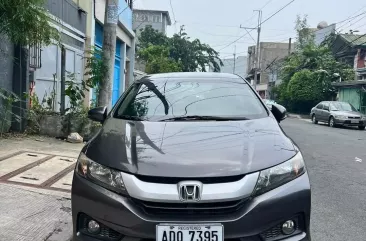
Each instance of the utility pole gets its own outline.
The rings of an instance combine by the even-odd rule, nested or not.
[[[234,74],[235,74],[236,64],[236,44],[234,47],[234,55],[233,53],[234,59],[233,73]]]
[[[112,93],[112,87],[114,72],[115,57],[116,51],[116,31],[118,20],[118,1],[112,0],[106,0],[105,12],[105,16],[103,30],[102,60],[106,70],[102,72],[102,82],[100,83],[98,99],[98,106],[106,106],[110,110],[112,107],[112,99],[111,101]]]
[[[288,55],[292,54],[291,53],[291,49],[292,45],[291,47],[292,43],[291,45],[292,39],[293,38],[289,38],[289,44],[288,51]]]
[[[254,30],[252,29],[256,29],[257,31],[257,41],[255,53],[255,63],[254,76],[254,80],[253,87],[255,91],[256,89],[256,88],[258,77],[258,73],[260,69],[260,38],[262,19],[262,10],[255,10],[253,11],[258,12],[258,24],[256,28],[252,28],[244,27],[240,26],[240,28],[249,29]],[[250,34],[249,31],[248,33]]]

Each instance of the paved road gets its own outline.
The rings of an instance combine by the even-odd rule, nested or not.
[[[336,128],[331,128],[325,125],[315,125],[305,120],[291,119],[285,119],[281,125],[288,136],[289,136],[295,141],[302,151],[306,162],[311,181],[312,189],[312,218],[311,227],[313,240],[318,241],[325,241],[366,240],[366,131],[360,131],[356,129]],[[364,160],[361,162],[356,160],[356,158]]]
[[[72,144],[57,140],[53,138],[37,137],[26,137],[6,139],[0,139],[0,240],[3,241],[65,241],[70,239],[72,232],[71,213],[70,192],[73,170],[78,155],[83,144]]]

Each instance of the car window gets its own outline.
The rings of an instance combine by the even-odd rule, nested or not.
[[[211,80],[209,79],[166,79],[160,78],[153,81],[145,80],[140,81],[134,84],[133,88],[127,93],[124,100],[117,108],[114,117],[131,116],[135,116],[140,117],[145,120],[158,120],[164,118],[168,118],[197,115],[204,116],[235,117],[243,117],[251,119],[258,118],[262,118],[268,116],[267,111],[253,91],[245,82],[235,82],[228,80],[215,78]]]
[[[337,111],[357,111],[355,107],[349,103],[345,102],[333,102],[331,105],[332,110]]]
[[[319,104],[318,104],[316,108],[319,109],[323,109],[323,104],[321,103]]]
[[[329,111],[329,103],[324,103],[323,105],[323,109]]]

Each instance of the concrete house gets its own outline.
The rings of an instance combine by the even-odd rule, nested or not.
[[[247,57],[245,56],[238,56],[234,59],[235,58],[230,58],[222,59],[224,66],[221,66],[220,72],[223,73],[233,73],[238,75],[242,77],[243,78],[245,78],[247,74]]]
[[[138,44],[138,37],[140,33],[146,26],[150,26],[154,29],[166,35],[167,27],[171,25],[171,19],[168,11],[152,10],[133,9],[133,29],[136,34],[137,37],[136,44]],[[144,73],[145,69],[145,64],[140,61],[136,60],[135,69],[140,73]]]
[[[366,35],[340,34],[336,36],[334,43],[333,50],[335,55],[338,60],[346,63],[353,67],[355,71],[355,81],[345,81],[337,82],[333,84],[338,90],[338,100],[351,103],[355,108],[360,110],[362,113],[366,114]]]
[[[12,91],[19,96],[24,96],[24,93],[34,93],[40,101],[45,98],[53,96],[54,100],[51,108],[56,111],[60,111],[61,95],[61,69],[75,73],[75,81],[80,82],[84,75],[83,55],[87,41],[87,36],[92,34],[88,30],[87,26],[88,12],[92,12],[92,1],[83,1],[84,8],[77,3],[80,1],[64,0],[46,0],[45,7],[49,12],[49,22],[60,32],[60,42],[54,41],[50,46],[42,46],[38,45],[27,48],[15,45],[7,40],[6,36],[0,36],[5,40],[0,43],[6,51],[1,57],[0,66],[0,73],[3,77],[0,86],[5,89]],[[25,110],[29,108],[29,100],[23,98],[23,101],[17,102],[13,107],[13,112],[21,117],[21,122],[13,121],[12,130],[24,130],[25,124]],[[89,6],[86,2],[90,2]]]
[[[0,46],[5,52],[0,57],[0,87],[12,91],[20,96],[27,93],[36,95],[40,101],[53,97],[52,111],[60,112],[62,107],[68,108],[70,104],[68,98],[62,98],[65,87],[62,80],[67,73],[72,73],[76,77],[72,80],[78,85],[85,77],[85,57],[94,46],[102,50],[105,0],[46,0],[45,7],[49,12],[49,22],[60,32],[60,42],[55,41],[48,46],[32,46],[27,50],[9,42],[5,36],[1,36]],[[119,97],[134,78],[135,33],[132,28],[132,0],[119,0],[119,7],[118,26],[117,30],[115,63],[113,83],[112,104],[116,102]],[[29,108],[29,100],[20,102],[13,109],[13,113],[23,116],[25,110]],[[86,94],[85,105],[89,106],[92,100],[96,98],[96,92],[92,90]],[[22,120],[20,123],[15,122],[13,130],[23,130],[25,125]]]
[[[279,71],[278,65],[277,63],[287,56],[290,52],[294,51],[294,47],[288,43],[266,42],[260,42],[260,56],[259,60],[260,64],[260,70],[257,74],[256,90],[260,94],[262,98],[271,98],[272,94],[271,89],[275,84],[278,79]],[[247,71],[248,75],[247,78],[251,81],[252,85],[254,80],[254,75],[256,55],[256,46],[249,46],[248,49],[248,54]]]
[[[133,30],[138,34],[140,30],[144,29],[145,27],[149,25],[154,29],[162,33],[166,34],[167,26],[171,26],[171,19],[168,11],[152,10],[133,9]]]

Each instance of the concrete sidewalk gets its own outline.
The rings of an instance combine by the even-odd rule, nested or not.
[[[51,138],[39,137],[34,136],[28,137],[5,139],[0,139],[0,240],[13,241],[67,241],[71,240],[72,228],[70,192],[73,170],[77,156],[84,144],[73,144]]]

